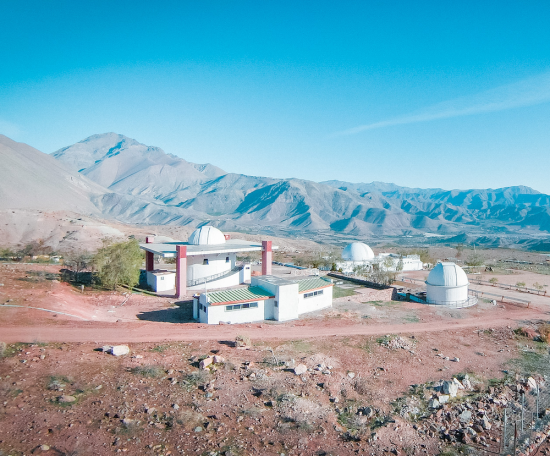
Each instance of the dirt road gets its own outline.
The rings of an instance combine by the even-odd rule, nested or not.
[[[453,320],[398,324],[360,323],[345,323],[333,320],[310,322],[293,322],[282,324],[253,324],[210,326],[199,324],[186,324],[139,322],[117,323],[93,322],[88,323],[67,321],[62,324],[56,324],[25,326],[0,326],[0,340],[7,342],[83,342],[114,343],[219,340],[233,340],[237,334],[245,334],[250,337],[264,340],[275,339],[287,340],[339,336],[401,334],[406,333],[410,334],[470,328],[493,328],[505,326],[514,326],[524,320],[549,319],[549,312],[534,308],[526,308],[506,313],[506,316],[497,317],[493,315]]]

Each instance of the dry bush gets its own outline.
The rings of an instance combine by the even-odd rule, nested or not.
[[[520,327],[513,331],[516,335],[528,338],[528,339],[535,340],[538,336],[538,335],[534,329],[524,327]]]
[[[367,380],[360,377],[358,377],[355,381],[353,385],[354,389],[358,394],[363,395],[367,394],[369,391],[368,383]]]
[[[176,422],[181,425],[188,428],[193,428],[199,426],[204,426],[204,423],[207,421],[205,417],[199,413],[191,409],[183,408],[177,411],[176,418]]]
[[[182,380],[181,383],[184,388],[188,390],[195,388],[202,384],[204,384],[208,382],[210,378],[210,374],[208,370],[199,370],[187,374]]]
[[[7,348],[7,346],[5,342],[0,342],[0,358],[3,358]]]
[[[538,330],[540,334],[540,339],[542,342],[549,343],[550,341],[550,324],[545,323],[539,326]]]
[[[299,427],[305,429],[310,428],[326,417],[329,412],[328,408],[321,405],[308,399],[297,397],[288,397],[288,399],[282,402],[279,407],[283,420],[289,422],[294,422]]]
[[[135,374],[141,375],[145,377],[154,378],[162,376],[164,374],[164,370],[161,366],[151,365],[141,365],[143,366],[138,366],[131,369],[131,372]]]

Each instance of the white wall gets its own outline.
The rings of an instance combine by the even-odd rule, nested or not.
[[[325,308],[332,307],[333,286],[331,286],[320,290],[315,290],[304,293],[299,293],[298,304],[298,313],[301,314],[318,310]],[[324,293],[311,296],[306,298],[305,295],[313,293],[316,291],[322,291]]]
[[[251,279],[251,273],[252,269],[250,264],[247,263],[243,265],[243,269],[240,272],[240,279],[239,279],[241,284],[248,283],[250,283]]]
[[[427,284],[427,294],[426,298],[429,303],[440,304],[455,304],[464,302],[468,300],[468,284],[460,287],[454,287],[436,286]]]
[[[296,319],[298,318],[298,293],[299,287],[298,283],[290,283],[286,280],[271,280],[272,276],[254,276],[251,281],[253,286],[257,286],[262,288],[275,296],[276,306],[274,303],[274,319],[280,321],[286,321]]]
[[[219,324],[220,322],[225,322],[233,324],[260,321],[264,320],[264,317],[266,301],[254,301],[258,303],[258,308],[251,308],[227,311],[226,307],[234,304],[218,305],[206,305],[206,299],[206,295],[201,295],[198,303],[206,306],[206,312],[199,309],[199,320],[201,323],[214,324]],[[272,302],[266,304],[273,306]]]
[[[187,256],[187,281],[195,280],[231,270],[235,266],[236,260],[236,254],[234,253],[212,254],[193,256]],[[208,265],[203,264],[206,258],[208,261]],[[227,257],[229,257],[229,262],[225,262]]]
[[[147,271],[147,284],[156,292],[162,292],[171,290],[175,289],[175,280],[176,276],[175,272],[162,273],[158,270],[156,274],[155,271]]]
[[[227,277],[223,277],[223,278],[206,283],[206,289],[207,291],[219,288],[235,286],[240,284],[240,278],[241,276],[240,271],[236,271],[235,273]],[[187,290],[196,290],[200,292],[205,292],[205,286],[204,282],[193,286],[187,286]]]

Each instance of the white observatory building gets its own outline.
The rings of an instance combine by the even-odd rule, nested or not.
[[[345,247],[342,253],[342,258],[346,261],[357,263],[361,263],[368,262],[376,257],[375,256],[373,250],[366,244],[358,242],[353,242]]]
[[[439,262],[432,270],[429,274],[426,283],[427,288],[426,299],[427,303],[431,304],[444,305],[456,307],[468,307],[477,304],[477,298],[468,296],[468,288],[469,282],[466,274],[462,268],[452,262]]]
[[[381,253],[376,257],[373,251],[367,244],[359,242],[354,242],[347,245],[342,252],[342,256],[343,262],[337,264],[338,269],[341,269],[343,273],[349,274],[354,273],[357,266],[363,266],[369,271],[376,267],[382,270],[393,271],[414,271],[423,269],[423,264],[418,255],[410,255],[403,257],[390,253]]]
[[[272,254],[272,241],[253,242],[242,240],[232,239],[213,226],[205,225],[195,230],[190,236],[187,242],[173,242],[155,243],[153,236],[148,236],[145,244],[140,244],[140,248],[146,251],[146,265],[147,283],[156,292],[164,292],[176,289],[176,297],[186,296],[187,290],[206,290],[228,287],[251,282],[251,268],[250,264],[237,265],[237,255],[249,252],[258,251],[262,252],[262,275],[271,275]],[[175,270],[155,269],[154,255],[165,258],[173,258],[177,261]]]

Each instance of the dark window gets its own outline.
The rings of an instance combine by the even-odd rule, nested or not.
[[[274,301],[274,306],[277,307],[278,307],[278,301]]]
[[[203,265],[208,265],[209,264],[209,260],[208,259],[204,259],[203,261]]]
[[[229,263],[230,262],[230,258],[228,257],[226,257],[226,263]]]

